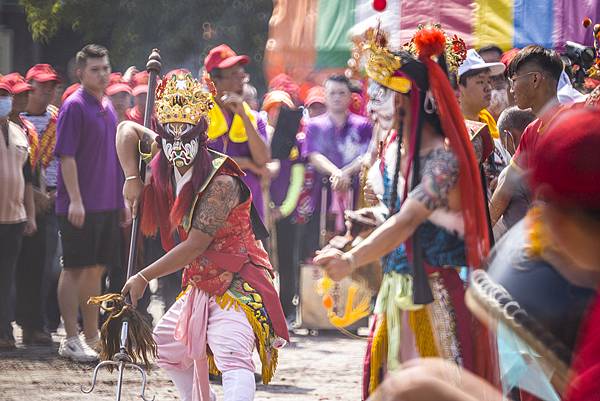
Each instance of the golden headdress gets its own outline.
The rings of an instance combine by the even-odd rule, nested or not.
[[[375,81],[389,88],[402,93],[410,92],[411,84],[410,80],[396,73],[402,68],[403,64],[402,58],[389,50],[385,33],[378,28],[376,29],[371,28],[365,33],[363,41],[363,50],[368,52],[367,62],[365,67],[367,75]],[[432,25],[419,25],[416,32],[411,41],[405,44],[402,50],[406,51],[416,58],[420,58],[419,51],[419,47],[415,42],[415,38],[420,31],[428,30],[429,34],[424,37],[432,37],[431,33],[436,33],[440,38],[445,45],[437,51],[430,52],[434,55],[443,52],[445,56],[448,69],[451,72],[456,72],[459,65],[466,59],[466,46],[464,41],[456,35],[448,37],[442,29],[440,24]],[[430,48],[428,43],[420,44],[422,48]]]
[[[368,76],[375,81],[384,86],[401,93],[409,93],[411,86],[411,81],[405,77],[395,75],[398,70],[402,67],[402,59],[390,51],[387,46],[388,42],[385,33],[378,28],[376,29],[370,28],[365,34],[365,39],[363,49],[368,52],[368,55],[365,69]]]
[[[214,105],[209,92],[205,91],[200,83],[196,80],[188,73],[179,73],[163,79],[157,88],[155,108],[158,121],[162,124],[171,123],[188,123],[196,126],[203,118],[208,119],[208,113]]]

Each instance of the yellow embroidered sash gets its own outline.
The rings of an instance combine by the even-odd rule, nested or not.
[[[231,127],[229,128],[224,114],[219,105],[215,102],[213,107],[208,114],[209,119],[208,136],[210,140],[214,140],[229,132],[229,140],[235,143],[242,143],[248,140],[247,134],[241,117],[236,114],[232,121]],[[243,106],[246,114],[255,128],[257,127],[255,118],[249,106],[246,102],[243,102]]]

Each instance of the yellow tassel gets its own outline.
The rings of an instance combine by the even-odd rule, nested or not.
[[[232,307],[236,310],[240,310],[244,311],[256,337],[257,349],[260,357],[262,368],[262,378],[263,384],[267,385],[273,378],[278,362],[278,350],[272,347],[270,343],[270,326],[266,324],[263,325],[256,317],[253,309],[238,300],[226,292],[222,295],[215,298],[215,300],[222,309],[226,310]],[[209,372],[212,374],[220,374],[214,362],[214,358],[209,357]]]
[[[359,288],[353,283],[348,289],[347,299],[346,301],[344,315],[340,317],[331,310],[328,310],[328,318],[334,327],[346,327],[369,315],[371,309],[369,297],[363,297],[359,302],[356,307],[353,306],[355,297]]]
[[[544,224],[541,218],[541,211],[539,206],[533,206],[527,214],[527,220],[529,227],[529,243],[526,250],[529,257],[536,258],[541,257],[542,253],[549,243],[547,236],[544,230],[545,229]]]
[[[369,394],[372,394],[379,385],[381,381],[381,372],[383,368],[383,363],[387,358],[387,324],[385,316],[376,329],[371,346],[370,369]]]
[[[435,357],[439,356],[436,344],[433,335],[428,311],[424,308],[417,310],[408,312],[409,324],[414,334],[417,349],[421,357]]]

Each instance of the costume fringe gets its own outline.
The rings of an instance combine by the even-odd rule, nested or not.
[[[222,309],[227,310],[233,307],[237,311],[242,310],[245,314],[255,334],[257,347],[262,365],[262,382],[266,385],[271,381],[276,369],[278,361],[278,350],[272,347],[269,340],[271,335],[269,325],[265,323],[263,324],[256,319],[254,310],[250,307],[242,303],[226,292],[222,295],[215,297],[215,301]],[[209,372],[212,374],[220,374],[212,355],[209,355],[208,360]]]
[[[369,394],[372,394],[382,381],[384,362],[387,358],[387,320],[384,316],[376,330],[373,337],[371,349],[370,377],[369,386]]]
[[[418,310],[409,312],[408,319],[409,324],[414,334],[415,343],[420,356],[423,357],[438,357],[439,355],[434,337],[428,312],[426,308],[423,308]]]

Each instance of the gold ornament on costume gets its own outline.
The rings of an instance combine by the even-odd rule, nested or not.
[[[439,23],[438,24],[426,25],[420,24],[417,28],[417,32],[423,29],[436,29],[442,32],[446,40],[444,53],[446,58],[446,64],[449,72],[454,73],[458,72],[458,67],[466,60],[467,48],[464,40],[457,35],[456,34],[450,37],[446,34]],[[417,49],[414,40],[415,34],[409,42],[404,45],[405,49],[417,57]]]
[[[411,86],[411,81],[407,78],[393,75],[402,67],[402,61],[400,57],[392,53],[388,48],[388,43],[386,34],[378,28],[376,29],[370,28],[365,34],[363,49],[368,52],[368,56],[365,69],[368,76],[375,81],[384,86],[401,93],[409,93]]]
[[[208,112],[213,108],[214,104],[209,93],[203,89],[202,85],[189,74],[175,74],[169,78],[165,78],[158,86],[156,92],[156,115],[158,120],[161,124],[172,123],[186,123],[194,125],[198,124],[202,118],[208,118]]]

